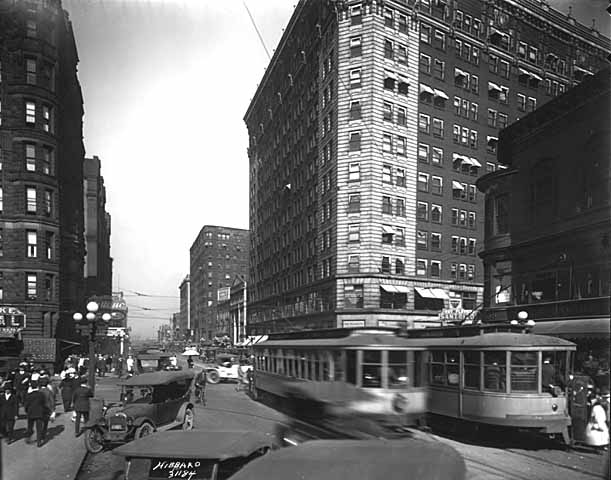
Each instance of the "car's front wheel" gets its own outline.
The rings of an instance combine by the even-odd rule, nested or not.
[[[218,384],[220,381],[220,374],[215,370],[209,370],[207,373],[207,381],[212,384]]]
[[[151,423],[147,422],[145,422],[135,430],[135,439],[137,439],[150,435],[155,431],[154,427]]]
[[[194,413],[192,409],[188,407],[185,411],[184,417],[182,425],[182,430],[186,431],[191,430],[193,429],[194,425]]]
[[[84,438],[85,445],[88,452],[94,454],[100,453],[104,448],[104,444],[103,433],[97,428],[90,428],[86,430]]]

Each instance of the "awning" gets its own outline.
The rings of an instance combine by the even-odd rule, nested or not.
[[[523,68],[519,67],[519,71],[521,75],[526,75],[538,81],[542,81],[543,79],[539,76],[538,75]]]
[[[434,95],[434,89],[424,84],[420,84],[420,93],[427,93],[433,95]]]
[[[350,38],[350,45],[351,47],[360,46],[361,44],[361,39],[360,37]]]
[[[455,189],[460,190],[464,190],[464,188],[461,183],[458,182],[454,180],[452,182],[452,188]]]
[[[543,81],[542,77],[540,77],[540,76],[536,74],[531,72],[530,74],[532,78],[533,78],[538,81]]]
[[[434,89],[434,95],[442,98],[446,100],[450,99],[449,98],[444,92],[438,89]]]
[[[470,165],[472,164],[471,160],[469,160],[469,158],[457,153],[453,153],[453,161],[461,161],[461,163],[464,163]]]
[[[491,36],[495,34],[505,37],[506,37],[509,35],[505,33],[498,30],[499,29],[492,28],[491,31]]]
[[[383,290],[389,293],[398,293],[397,288],[393,285],[385,285],[383,284],[379,287]]]
[[[429,289],[434,296],[435,294],[435,298],[442,299],[449,299],[449,297],[446,291],[441,288],[433,288]]]
[[[386,78],[390,78],[394,80],[397,80],[398,78],[396,74],[394,72],[386,70],[385,73]]]
[[[578,66],[574,66],[574,71],[583,73],[589,75],[593,75],[593,73],[588,70]]]
[[[408,78],[401,75],[399,75],[399,82],[401,82],[409,85],[409,80]]]
[[[470,157],[471,164],[476,167],[482,167],[482,164],[476,159],[472,157]]]
[[[430,289],[426,288],[419,287],[415,287],[416,292],[422,297],[425,298],[437,298],[435,295]]]
[[[561,337],[569,339],[578,338],[598,337],[602,339],[609,339],[611,322],[609,317],[604,318],[594,318],[572,319],[548,321],[541,321],[536,323],[531,332],[537,334],[555,336]]]
[[[525,75],[529,76],[531,75],[530,72],[520,67],[519,68],[520,75]]]
[[[382,225],[382,229],[384,234],[395,234],[395,232],[393,228],[389,226],[385,225]]]
[[[489,90],[493,90],[502,91],[501,87],[493,82],[488,82],[488,88]]]
[[[468,74],[464,71],[460,69],[455,67],[455,77],[462,76],[468,76]]]
[[[396,289],[398,293],[408,293],[408,287],[406,286],[395,286],[395,290]]]
[[[487,143],[496,142],[498,142],[498,138],[493,136],[487,136]]]

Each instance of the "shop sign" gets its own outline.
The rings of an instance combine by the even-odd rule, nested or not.
[[[365,320],[344,320],[342,323],[343,328],[360,328],[365,327]]]

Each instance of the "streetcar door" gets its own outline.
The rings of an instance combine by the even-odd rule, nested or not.
[[[591,381],[589,377],[584,375],[576,375],[569,383],[568,391],[569,413],[571,417],[572,429],[572,437],[573,441],[581,442],[585,441],[585,435],[589,417],[588,412],[588,400],[587,391],[588,383]]]

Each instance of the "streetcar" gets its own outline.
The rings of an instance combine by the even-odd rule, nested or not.
[[[266,395],[292,400],[305,397],[330,406],[341,407],[344,414],[362,414],[381,421],[405,425],[415,425],[424,421],[427,403],[426,365],[423,361],[427,342],[423,339],[409,339],[398,336],[395,329],[383,328],[358,328],[271,334],[268,339],[253,346],[254,359],[253,394],[256,398]]]
[[[560,434],[566,444],[570,444],[569,428],[571,424],[568,401],[566,393],[572,371],[573,357],[577,345],[561,338],[538,335],[505,332],[501,333],[485,333],[474,336],[451,338],[426,338],[427,344],[426,362],[428,366],[429,401],[427,409],[432,414],[461,421],[531,430],[550,435]]]

